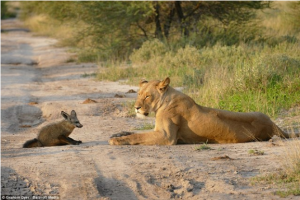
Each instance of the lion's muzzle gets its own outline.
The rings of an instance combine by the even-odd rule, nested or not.
[[[142,115],[147,116],[150,114],[148,112],[144,112],[142,111],[140,106],[136,106],[135,109],[135,113],[136,111],[137,115]]]

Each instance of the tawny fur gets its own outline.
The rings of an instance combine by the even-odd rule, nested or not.
[[[69,137],[70,133],[71,134],[75,127],[81,128],[82,126],[78,120],[75,111],[72,111],[70,115],[62,111],[62,114],[64,117],[66,119],[59,122],[50,124],[42,128],[39,133],[37,138],[32,140],[27,141],[23,146],[23,148],[41,147],[46,146],[54,146],[70,144],[77,145],[81,143],[81,141],[76,141]]]
[[[109,144],[114,145],[174,145],[178,143],[194,144],[206,142],[211,143],[240,143],[254,141],[262,141],[270,139],[274,135],[288,138],[289,135],[276,126],[267,115],[259,112],[242,113],[216,109],[201,106],[195,103],[193,99],[169,86],[170,80],[171,79],[167,78],[163,81],[153,81],[149,82],[145,81],[140,82],[140,89],[135,106],[137,114],[147,116],[151,111],[155,112],[156,120],[156,124],[154,130],[150,132],[138,134],[128,134],[125,136],[118,134],[113,135],[109,141]]]

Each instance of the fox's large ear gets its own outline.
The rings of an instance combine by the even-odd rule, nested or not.
[[[141,87],[145,84],[149,82],[148,81],[143,79],[143,81],[142,79],[139,83],[139,87]]]
[[[167,88],[168,87],[170,82],[170,78],[168,77],[166,78],[158,84],[158,88],[160,92],[164,92]]]
[[[72,110],[71,112],[71,116],[75,116],[76,118],[76,114],[75,110]]]
[[[61,111],[61,115],[67,120],[71,119],[70,118],[70,115],[63,111]]]

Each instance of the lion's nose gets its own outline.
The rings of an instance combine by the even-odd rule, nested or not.
[[[142,107],[139,106],[135,106],[135,109],[138,110]]]

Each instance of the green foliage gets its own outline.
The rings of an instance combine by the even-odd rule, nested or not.
[[[295,184],[295,188],[288,189],[287,191],[276,191],[275,194],[283,198],[285,198],[289,196],[290,195],[299,196],[300,194],[300,187],[296,185]]]
[[[251,40],[256,32],[240,27],[251,22],[255,14],[254,10],[265,8],[267,4],[264,2],[167,2],[113,2],[104,1],[49,2],[42,2],[21,2],[22,7],[21,18],[27,20],[38,15],[46,16],[47,20],[43,21],[49,26],[53,25],[63,27],[68,26],[75,27],[72,31],[72,36],[66,40],[64,35],[57,36],[71,46],[92,50],[93,51],[87,51],[93,55],[97,53],[97,57],[100,61],[115,59],[122,60],[127,59],[134,49],[139,48],[145,41],[157,38],[163,41],[172,42],[182,40],[178,42],[183,47],[187,44],[198,47],[203,46],[208,42],[214,44],[220,40],[228,40],[223,44],[237,44],[242,37],[246,40]],[[214,21],[215,26],[211,26],[211,21]],[[251,36],[245,36],[245,33],[250,33]],[[250,27],[256,27],[254,22]],[[96,56],[91,56],[93,62]],[[199,37],[200,34],[205,37]]]
[[[14,18],[16,17],[17,13],[17,8],[16,8],[12,5],[8,5],[12,3],[12,2],[5,1],[1,1],[1,19]]]
[[[133,65],[142,66],[142,71],[137,72],[140,77],[161,79],[163,77],[170,76],[176,81],[178,85],[182,85],[184,83],[190,85],[201,84],[201,80],[204,76],[197,74],[201,71],[197,67],[199,62],[201,58],[200,53],[195,47],[187,46],[174,51],[170,50],[166,44],[158,40],[152,40],[144,43],[140,49],[134,51],[130,57],[131,61]],[[150,54],[150,49],[153,50]],[[195,79],[199,78],[199,80]]]
[[[285,143],[285,152],[280,161],[283,165],[283,169],[278,172],[265,175],[258,176],[251,179],[251,184],[261,183],[270,185],[281,189],[274,192],[281,197],[286,197],[290,195],[296,195],[294,196],[300,195],[300,139],[296,138]]]
[[[128,79],[134,77],[138,78],[138,71],[135,69],[137,68],[129,67],[120,68],[119,66],[111,65],[105,71],[98,73],[97,77],[99,81],[100,80],[109,80],[116,81],[122,79]]]
[[[300,59],[299,55],[300,51],[298,44],[288,43],[281,43],[273,47],[259,46],[261,45],[249,46],[241,45],[237,47],[217,45],[198,50],[194,47],[188,46],[174,50],[169,50],[166,44],[157,40],[145,43],[140,49],[134,51],[131,57],[132,64],[137,67],[131,68],[133,76],[128,76],[131,83],[138,82],[140,78],[155,79],[160,79],[170,75],[173,86],[186,86],[186,92],[202,105],[240,112],[259,111],[274,117],[279,113],[282,108],[286,109],[298,103],[300,98]],[[114,80],[123,79],[127,73],[120,69],[112,71],[114,76]],[[154,49],[153,53],[148,52],[150,48]],[[120,77],[117,77],[118,71],[120,72]]]
[[[81,63],[88,62],[96,62],[100,61],[99,55],[98,55],[97,51],[93,50],[86,50],[84,51],[79,51],[78,54],[78,62],[83,62]]]
[[[208,141],[206,141],[206,142],[198,146],[196,146],[195,145],[194,150],[198,151],[207,150],[211,150],[212,148],[208,146]]]
[[[144,123],[140,126],[135,128],[135,130],[147,130],[154,129],[155,125],[156,124],[150,123]]]
[[[282,171],[279,173],[272,173],[268,175],[255,177],[251,179],[251,183],[252,185],[258,183],[264,183],[272,185],[279,185],[281,189],[282,188],[285,190],[277,190],[274,194],[284,198],[290,195],[294,195],[296,196],[300,195],[300,172],[298,171],[299,172],[296,171],[292,173],[287,173]]]
[[[97,78],[101,80],[108,79],[115,81],[121,79],[126,79],[131,83],[137,84],[141,78],[152,79],[161,79],[167,76],[171,77],[171,86],[182,86],[189,95],[202,105],[235,111],[261,111],[273,117],[283,108],[287,108],[300,103],[300,75],[299,25],[298,27],[300,2],[171,2],[21,2],[23,17],[27,21],[34,19],[36,30],[62,39],[61,44],[76,47],[79,62],[98,62],[106,66],[105,70],[98,71]],[[130,64],[125,66],[121,63],[130,60]],[[264,8],[264,12],[259,11]]]
[[[96,73],[92,73],[88,74],[89,73],[85,73],[82,75],[80,76],[85,78],[90,77],[95,77],[98,75]]]
[[[135,101],[127,101],[123,103],[122,106],[125,110],[126,114],[126,116],[131,117],[135,117],[136,115],[134,108]]]
[[[249,155],[264,155],[264,151],[256,150],[250,149],[248,152]]]
[[[193,97],[196,101],[202,105],[240,112],[259,111],[274,117],[279,113],[282,108],[286,109],[298,103],[300,98],[300,78],[300,50],[298,44],[288,43],[284,42],[272,47],[258,45],[252,46],[241,45],[236,47],[217,45],[199,50],[194,47],[188,46],[174,50],[168,50],[167,45],[157,40],[145,43],[140,49],[135,50],[131,57],[134,73],[134,77],[129,80],[137,83],[141,78],[152,79],[161,79],[170,75],[173,86],[184,86],[187,93]],[[153,48],[155,53],[149,53],[149,47]]]
[[[157,39],[152,40],[154,41],[147,41],[142,44],[141,48],[137,49],[139,50],[134,50],[132,54],[130,56],[130,60],[135,63],[139,64],[143,64],[147,62],[151,59],[164,55],[168,50],[167,46],[164,43]]]
[[[1,1],[1,19],[5,18],[5,16],[7,12],[7,6],[5,1]]]
[[[58,26],[70,25],[77,28],[72,30],[72,40],[65,41],[68,45],[76,47],[85,51],[84,60],[89,58],[93,61],[100,61],[112,59],[117,59],[122,60],[128,57],[134,47],[141,45],[145,40],[145,36],[140,37],[141,31],[138,27],[140,21],[144,20],[151,12],[151,3],[146,2],[142,3],[132,2],[99,2],[95,1],[85,2],[75,2],[22,2],[22,8],[23,12],[21,17],[26,21],[35,15],[44,15],[52,19],[53,22],[59,22],[61,24],[55,23]],[[64,39],[64,35],[60,35],[60,39]],[[87,56],[88,52],[92,56]]]

